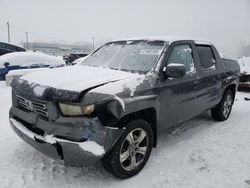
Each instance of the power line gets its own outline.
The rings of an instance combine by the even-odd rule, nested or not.
[[[11,25],[11,27],[24,32],[29,32],[27,33],[42,37],[43,38],[50,39],[51,41],[51,39],[55,40],[59,40],[64,41],[63,39],[60,39],[52,37],[38,33],[30,31],[20,27],[16,26],[15,26],[11,24],[10,27]]]
[[[60,41],[66,43],[68,43],[63,39],[61,39],[53,37],[38,33],[28,30],[25,29],[15,25],[9,24],[9,31],[11,28],[24,32],[26,41],[27,48],[29,45],[30,40],[29,42],[30,36],[31,34],[37,36],[39,36],[43,38],[51,40]],[[95,41],[93,40],[95,40],[93,36],[92,39],[92,47],[94,51],[95,45]],[[6,25],[0,25],[0,27],[6,27]]]

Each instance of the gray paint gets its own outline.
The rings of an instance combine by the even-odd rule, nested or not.
[[[124,125],[118,121],[133,113],[150,108],[153,108],[156,112],[156,122],[153,123],[157,130],[155,136],[157,139],[157,132],[187,120],[217,105],[220,101],[226,88],[233,85],[237,90],[239,79],[239,66],[236,62],[228,60],[224,60],[220,58],[216,49],[212,45],[217,64],[216,70],[210,71],[202,71],[194,42],[192,41],[179,41],[173,43],[165,49],[154,69],[153,73],[137,87],[133,97],[130,96],[130,92],[126,90],[116,95],[122,98],[125,104],[125,111],[123,111],[121,104],[110,95],[98,93],[94,93],[89,89],[80,93],[68,91],[61,91],[54,88],[48,88],[42,97],[33,95],[32,88],[28,83],[18,80],[13,81],[11,85],[13,89],[13,96],[12,94],[13,105],[10,111],[10,117],[19,120],[27,122],[33,127],[39,128],[47,134],[51,134],[62,138],[66,141],[57,141],[62,149],[62,155],[59,154],[64,160],[66,164],[77,165],[90,165],[100,159],[100,157],[89,156],[86,151],[80,150],[78,146],[74,143],[70,143],[67,141],[82,142],[88,140],[92,140],[105,147],[106,154],[110,151],[123,131]],[[166,63],[172,48],[176,45],[186,43],[191,45],[193,50],[194,60],[197,71],[194,75],[187,75],[182,78],[174,79],[169,79],[165,77],[162,70]],[[78,104],[84,105],[86,104],[95,103],[97,109],[92,117],[63,117],[60,112],[57,106],[58,101],[62,101],[66,102],[73,101]],[[26,112],[20,109],[16,100],[16,94],[21,95],[30,99],[40,101],[46,103],[49,111],[49,117],[46,119],[32,112]],[[49,145],[47,150],[41,143],[34,141],[30,141],[25,138],[24,140],[46,154],[54,156],[54,151]],[[14,128],[18,135],[23,138],[25,137]],[[99,86],[92,86],[94,88]]]

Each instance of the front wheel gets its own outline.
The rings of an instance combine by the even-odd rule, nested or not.
[[[105,169],[114,175],[119,178],[124,179],[131,177],[138,173],[146,164],[151,153],[153,142],[153,135],[152,130],[149,124],[145,120],[140,119],[129,122],[126,126],[126,129],[119,139],[114,147],[110,153],[104,158],[102,162]]]
[[[216,120],[221,121],[227,120],[229,116],[230,115],[234,100],[234,96],[231,90],[227,90],[224,94],[224,95],[221,101],[215,108],[211,110],[212,117]]]

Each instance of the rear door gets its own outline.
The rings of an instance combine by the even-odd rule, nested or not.
[[[216,56],[217,54],[213,46],[207,45],[196,45],[196,50],[198,58],[199,66],[198,64],[199,74],[199,87],[196,100],[195,99],[196,106],[198,106],[197,110],[201,112],[209,109],[217,104],[218,104],[220,98],[221,82],[221,71],[222,69],[221,64],[218,57]]]

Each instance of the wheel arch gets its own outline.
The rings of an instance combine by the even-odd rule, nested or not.
[[[235,97],[237,89],[237,85],[235,84],[231,84],[227,86],[224,91],[223,96],[224,94],[227,90],[231,90],[234,96]]]
[[[150,107],[145,109],[133,112],[122,117],[116,124],[116,125],[120,127],[127,124],[127,123],[136,119],[141,119],[145,120],[149,124],[152,129],[153,133],[153,147],[156,147],[157,145],[157,135],[158,131],[157,126],[157,113],[155,108],[154,107]]]

